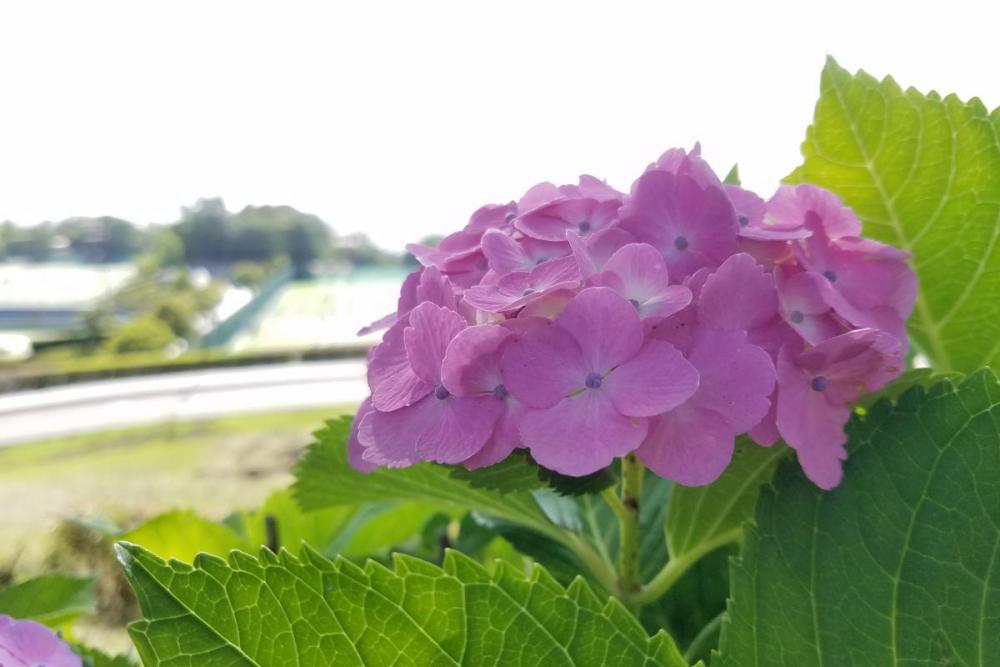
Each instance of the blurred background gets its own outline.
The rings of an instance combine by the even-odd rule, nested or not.
[[[279,508],[291,467],[323,419],[352,410],[365,394],[363,354],[379,336],[356,337],[357,329],[394,309],[400,282],[416,265],[404,243],[434,240],[460,227],[481,204],[511,201],[538,181],[573,182],[580,173],[594,174],[622,190],[666,148],[702,143],[704,154],[721,174],[737,163],[743,183],[766,197],[799,161],[798,147],[813,112],[824,57],[917,87],[980,97],[992,108],[1000,99],[995,50],[996,9],[971,1],[931,7],[899,2],[778,3],[580,2],[340,2],[176,0],[0,2],[0,584],[54,568],[104,571],[99,608],[80,631],[99,645],[124,646],[121,624],[135,610],[106,555],[108,540],[143,528],[166,539],[186,525],[188,548],[220,536],[188,514],[172,514],[170,529],[154,522],[172,507],[192,508],[216,522],[267,502]],[[394,541],[425,531],[428,514],[418,511],[397,527]]]

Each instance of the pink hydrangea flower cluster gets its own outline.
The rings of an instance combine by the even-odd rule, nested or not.
[[[915,299],[916,281],[902,250],[862,238],[860,220],[831,193],[810,185],[781,187],[767,202],[747,189],[721,183],[695,147],[690,153],[674,148],[648,167],[625,195],[592,176],[582,176],[577,185],[538,184],[516,202],[479,208],[465,227],[434,246],[409,246],[423,267],[406,278],[396,312],[371,326],[389,328],[368,358],[371,395],[361,407],[348,449],[353,466],[361,470],[431,461],[475,468],[499,462],[517,448],[526,448],[540,465],[566,475],[585,476],[632,452],[653,472],[686,485],[708,484],[730,463],[736,436],[746,433],[762,447],[782,439],[793,448],[806,475],[823,489],[839,484],[846,455],[844,426],[859,395],[878,389],[902,372],[907,345],[904,325]]]

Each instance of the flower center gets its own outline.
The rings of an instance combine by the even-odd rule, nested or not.
[[[591,229],[591,222],[584,220],[577,224],[578,230],[582,233],[588,233]]]
[[[638,300],[633,298],[629,298],[631,299],[628,299],[629,303],[636,309],[638,310],[640,308],[640,304]]]
[[[829,383],[826,377],[821,375],[813,378],[811,386],[814,391],[820,392],[824,391],[827,387]]]
[[[833,270],[828,270],[823,272],[824,278],[825,276],[830,283],[835,283],[837,280],[837,275]]]
[[[683,236],[677,236],[674,241],[674,245],[676,249],[680,251],[684,251],[689,245],[688,240]]]
[[[738,217],[739,226],[744,227],[748,226],[749,222],[749,220],[748,216],[741,214]]]
[[[494,387],[492,394],[496,397],[502,399],[506,397],[508,393],[504,385],[503,384],[499,384]]]
[[[601,387],[602,381],[602,376],[598,373],[592,372],[587,375],[585,380],[585,384],[587,388],[593,389],[597,389]]]
[[[434,396],[439,400],[445,400],[450,396],[450,392],[442,385],[438,385],[434,391]]]
[[[516,217],[516,213],[512,212],[508,212],[505,216],[505,220],[508,224],[509,223]]]
[[[797,310],[795,310],[790,312],[789,317],[792,323],[797,324],[801,323],[804,319],[803,313]]]

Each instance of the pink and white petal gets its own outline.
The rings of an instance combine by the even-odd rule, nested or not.
[[[691,303],[693,296],[691,291],[688,287],[681,285],[672,285],[655,297],[639,304],[638,313],[642,319],[657,318],[664,318],[681,311]]]
[[[521,245],[507,234],[498,230],[489,230],[483,236],[481,241],[482,249],[491,269],[501,275],[505,275],[517,271],[528,271],[536,265],[527,254]]]
[[[558,316],[577,293],[573,288],[561,288],[549,290],[527,304],[518,314],[518,319],[525,318],[543,318],[551,320]]]
[[[492,392],[497,385],[502,384],[500,368],[500,352],[503,345],[513,334],[507,329],[496,325],[478,325],[461,330],[448,345],[441,368],[442,383],[451,394],[461,397],[487,392]]]
[[[604,273],[616,275],[621,283],[616,290],[627,299],[634,299],[641,303],[663,294],[669,286],[668,272],[662,255],[654,246],[643,243],[631,243],[616,251],[604,266]]]
[[[699,386],[699,376],[694,366],[686,360],[680,352],[669,343],[658,340],[649,340],[636,356],[616,368],[603,380],[602,390],[606,391],[616,409],[623,415],[634,417],[651,417],[676,408],[693,395]]]
[[[450,310],[457,310],[457,301],[451,281],[436,268],[430,267],[423,271],[414,291],[414,308],[420,303],[427,301]]]
[[[535,326],[508,343],[501,358],[501,370],[505,387],[520,401],[533,408],[546,408],[555,405],[570,393],[582,387],[590,370],[584,363],[582,353],[575,339],[565,331],[550,323]]]
[[[403,339],[408,359],[415,375],[433,387],[440,383],[441,367],[448,344],[466,325],[464,319],[454,311],[429,303],[422,303],[412,310],[409,317],[410,326],[404,330]]]
[[[623,456],[636,449],[646,436],[648,420],[627,417],[618,413],[605,393],[599,389],[585,391],[544,410],[528,410],[521,422],[520,431],[524,443],[540,465],[566,475],[581,476],[593,473],[609,465],[614,458]]]
[[[561,284],[578,282],[581,278],[577,263],[573,257],[565,256],[542,263],[530,271],[529,276],[530,287],[536,291],[542,291]]]
[[[643,341],[643,328],[635,308],[626,300],[608,287],[591,287],[583,290],[572,300],[555,320],[555,326],[569,333],[576,341],[589,371],[604,373],[634,356],[639,350]]]
[[[530,274],[526,272],[515,272],[504,275],[495,282],[483,283],[473,286],[464,293],[463,298],[466,303],[475,308],[492,313],[499,313],[514,309],[518,300],[534,291],[530,286]]]
[[[526,235],[537,239],[549,241],[558,241],[565,240],[566,229],[576,229],[575,225],[570,223],[556,211],[549,212],[550,206],[542,211],[536,212],[519,217],[515,222],[516,229]]]
[[[812,377],[796,366],[787,352],[783,349],[778,358],[779,386],[776,419],[777,427],[783,439],[796,451],[798,460],[807,477],[821,488],[830,489],[838,485],[842,476],[842,461],[846,459],[844,424],[848,421],[851,411],[848,406],[831,404],[822,393],[811,388]]]
[[[734,433],[744,433],[763,419],[769,408],[769,397],[775,387],[775,369],[770,357],[763,349],[745,342],[747,336],[742,332],[724,332],[704,329],[698,335],[689,359],[700,375],[700,384],[697,392],[691,400],[692,404],[709,409],[725,417]]]
[[[374,411],[370,396],[362,402],[353,421],[348,443],[347,451],[348,461],[352,468],[360,472],[367,473],[375,469],[377,466],[363,458],[365,448],[361,443],[358,434],[361,422],[370,413]]]
[[[700,294],[698,305],[698,314],[700,322],[714,328],[725,330],[748,330],[761,325],[770,320],[777,311],[777,295],[773,276],[767,272],[748,254],[740,253],[732,256],[707,278]]]
[[[434,461],[445,464],[454,464],[462,462],[479,452],[486,444],[493,432],[497,421],[504,409],[504,402],[495,396],[481,396],[462,398],[453,397],[438,401],[441,405],[437,418],[417,436],[416,451],[420,459]],[[427,400],[438,400],[432,397]]]
[[[726,419],[712,410],[686,405],[654,419],[649,435],[637,451],[637,456],[648,468],[661,477],[672,480],[686,486],[699,486],[708,484],[716,480],[730,463],[734,449],[735,436]]]

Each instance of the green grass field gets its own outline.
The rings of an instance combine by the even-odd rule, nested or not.
[[[342,408],[241,416],[119,430],[0,448],[0,569],[28,574],[42,570],[53,531],[65,518],[103,516],[125,526],[172,507],[196,508],[203,515],[220,518],[238,508],[251,507],[262,501],[270,491],[287,485],[291,480],[290,471],[311,435],[325,419],[350,409]]]

